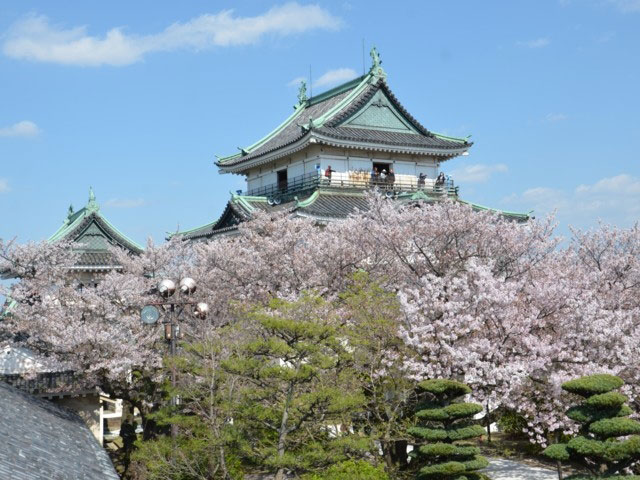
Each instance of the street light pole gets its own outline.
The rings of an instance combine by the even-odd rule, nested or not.
[[[172,389],[171,406],[174,407],[179,404],[178,398],[175,394],[175,390],[177,385],[177,377],[175,363],[175,357],[177,354],[177,340],[180,333],[180,327],[177,319],[187,305],[194,306],[193,313],[194,317],[202,319],[206,318],[209,308],[207,304],[203,302],[197,302],[189,300],[188,297],[196,291],[196,282],[192,279],[187,277],[180,280],[179,285],[179,290],[187,299],[183,301],[179,300],[170,299],[176,290],[176,285],[174,281],[167,279],[162,280],[158,285],[157,290],[159,294],[165,301],[153,303],[144,307],[141,312],[141,318],[143,323],[151,325],[155,325],[160,317],[160,312],[156,306],[165,306],[169,308],[167,318],[163,319],[165,338],[169,343],[169,353],[172,359],[171,372],[171,383]],[[174,440],[177,435],[177,427],[172,424],[171,429],[171,434]],[[175,308],[180,306],[180,311]]]

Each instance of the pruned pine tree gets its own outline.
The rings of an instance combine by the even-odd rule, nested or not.
[[[563,390],[584,398],[581,403],[570,408],[566,413],[569,418],[580,424],[579,434],[567,442],[551,445],[542,452],[550,458],[562,462],[571,461],[586,468],[591,474],[580,474],[569,476],[567,480],[583,480],[600,478],[634,480],[640,480],[639,475],[627,475],[625,470],[640,459],[640,422],[628,417],[634,412],[626,405],[627,397],[616,391],[625,383],[618,377],[606,374],[596,374],[569,381],[562,385]]]
[[[241,454],[256,470],[275,474],[275,480],[283,480],[288,472],[299,473],[321,471],[330,465],[347,459],[349,454],[363,455],[369,446],[367,439],[349,433],[352,414],[362,408],[364,399],[353,368],[352,354],[345,338],[341,337],[336,316],[330,304],[319,297],[303,295],[298,301],[272,300],[267,308],[260,308],[248,314],[248,340],[223,365],[226,371],[240,379],[239,398],[232,420],[247,441],[241,447]]]
[[[459,398],[471,393],[471,389],[466,385],[455,381],[443,379],[433,379],[420,382],[419,388],[427,398],[416,413],[419,425],[409,429],[409,434],[416,439],[412,456],[418,467],[417,478],[439,480],[472,480],[489,479],[486,475],[476,472],[488,465],[488,461],[480,455],[479,449],[467,441],[482,435],[485,429],[474,422],[473,417],[482,410],[482,406],[475,403],[462,402]]]

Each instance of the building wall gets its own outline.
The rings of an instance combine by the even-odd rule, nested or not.
[[[98,441],[102,444],[103,440],[102,420],[101,409],[102,408],[100,396],[96,394],[92,395],[73,397],[65,397],[53,400],[56,403],[77,412],[87,425]]]
[[[305,165],[302,159],[295,163],[290,164],[287,168],[288,172],[287,173],[288,179],[292,179],[301,176],[305,175]]]

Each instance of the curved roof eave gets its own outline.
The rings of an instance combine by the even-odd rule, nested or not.
[[[336,95],[343,93],[350,89],[354,90],[329,111],[313,122],[320,124],[342,109],[358,95],[369,83],[373,73],[369,73],[345,83],[314,97],[307,99],[304,103],[300,103],[295,106],[295,111],[277,127],[268,134],[248,147],[241,148],[241,152],[226,157],[222,157],[214,164],[222,169],[232,160],[238,160],[243,156],[250,153],[266,143],[294,121],[298,116],[310,106],[326,100]]]
[[[63,240],[67,237],[74,235],[78,229],[82,226],[83,222],[90,219],[91,215],[95,214],[96,220],[104,224],[113,236],[115,240],[123,246],[137,253],[144,251],[144,247],[131,239],[119,230],[101,214],[97,211],[90,211],[85,207],[72,215],[73,220],[63,225],[51,236],[46,241],[52,243]]]

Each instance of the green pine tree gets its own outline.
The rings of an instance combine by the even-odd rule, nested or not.
[[[569,440],[566,444],[560,443],[549,446],[543,453],[550,458],[559,461],[571,461],[581,465],[589,471],[589,475],[575,474],[567,479],[580,480],[601,478],[635,480],[640,480],[640,476],[624,474],[624,470],[640,459],[640,423],[628,417],[633,411],[625,404],[628,398],[616,391],[625,383],[618,377],[606,374],[597,374],[569,381],[562,385],[563,390],[584,398],[580,404],[572,407],[567,411],[567,416],[581,425],[579,435]]]
[[[156,425],[156,435],[151,438],[138,440],[133,457],[134,463],[132,475],[126,478],[143,478],[147,480],[232,480],[243,478],[240,462],[234,453],[236,440],[234,426],[229,420],[232,414],[233,398],[233,383],[219,366],[226,355],[226,346],[231,341],[232,329],[222,327],[204,338],[191,342],[182,342],[179,355],[165,359],[165,368],[169,371],[173,369],[177,372],[178,382],[174,389],[167,381],[164,385],[165,395],[164,406],[149,417]],[[180,402],[169,402],[173,398],[179,398]]]
[[[412,427],[408,431],[416,440],[412,463],[416,462],[418,469],[417,478],[435,480],[472,480],[487,479],[486,475],[476,472],[488,465],[488,461],[480,455],[479,449],[465,441],[481,436],[484,432],[483,427],[474,423],[473,417],[483,409],[480,404],[461,402],[459,398],[472,392],[467,385],[455,381],[443,379],[434,379],[421,382],[418,387],[428,397],[417,412],[419,426]]]
[[[223,366],[228,373],[236,376],[241,383],[239,401],[234,411],[234,422],[246,440],[241,450],[242,457],[258,471],[274,473],[276,480],[284,480],[286,472],[304,473],[318,471],[351,455],[359,456],[369,447],[367,439],[349,433],[352,412],[361,410],[364,399],[353,368],[353,355],[340,329],[338,319],[330,304],[318,297],[308,295],[297,301],[272,300],[267,308],[260,308],[248,314],[247,331],[248,339]]]
[[[370,455],[376,462],[383,461],[391,477],[397,476],[409,467],[406,432],[408,427],[413,424],[413,416],[417,399],[416,381],[409,378],[405,362],[413,353],[401,339],[398,332],[402,314],[397,294],[384,289],[365,272],[359,272],[353,275],[347,288],[340,296],[341,318],[348,324],[349,344],[353,350],[355,367],[366,399],[366,414],[358,416],[354,426],[359,432],[373,440]]]

